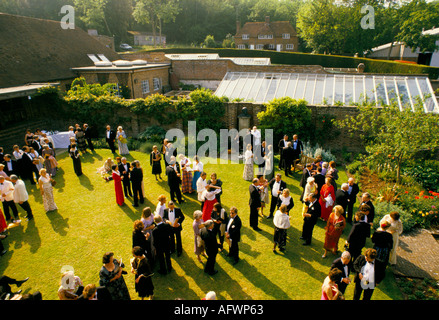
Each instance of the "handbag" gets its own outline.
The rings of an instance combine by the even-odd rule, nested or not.
[[[56,181],[52,179],[51,180],[51,185],[54,186],[56,185]]]
[[[204,245],[204,239],[203,241],[200,235],[197,235],[197,247],[203,247]]]

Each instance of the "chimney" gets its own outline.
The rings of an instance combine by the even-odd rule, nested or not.
[[[271,17],[267,16],[265,18],[265,24],[268,24],[266,25],[270,24],[270,18]]]
[[[237,35],[240,31],[240,29],[241,25],[239,20],[237,20],[236,23],[236,33]]]

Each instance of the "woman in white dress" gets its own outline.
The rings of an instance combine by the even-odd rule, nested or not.
[[[254,176],[253,167],[253,159],[252,146],[253,145],[249,144],[247,145],[247,149],[244,154],[244,158],[245,162],[244,166],[243,179],[247,181],[252,181]]]
[[[271,181],[272,180],[274,176],[273,157],[273,149],[272,145],[268,145],[267,149],[268,151],[264,157],[265,162],[264,171],[264,177],[269,181]]]
[[[389,262],[391,265],[395,265],[397,261],[396,248],[398,247],[399,243],[399,237],[402,233],[403,231],[403,227],[402,223],[399,218],[400,218],[400,214],[397,212],[391,212],[391,213],[384,216],[381,220],[379,224],[380,225],[381,225],[386,221],[391,224],[390,225],[390,226],[386,231],[392,234],[393,240],[393,246],[390,252]]]
[[[56,210],[58,209],[54,201],[53,192],[52,180],[51,176],[48,174],[44,168],[39,171],[40,176],[39,181],[38,179],[41,195],[42,195],[44,208],[46,212]]]
[[[158,198],[158,203],[155,210],[154,214],[157,215],[161,216],[163,219],[164,211],[166,208],[166,196],[162,194]]]
[[[129,154],[129,151],[127,145],[127,137],[122,127],[120,125],[117,129],[116,137],[118,144],[119,153],[120,155],[124,155]]]

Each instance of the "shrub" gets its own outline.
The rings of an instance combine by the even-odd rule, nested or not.
[[[439,161],[435,160],[427,160],[422,163],[412,164],[414,163],[408,165],[403,168],[403,174],[412,177],[423,186],[427,190],[439,191]]]
[[[435,226],[439,224],[439,193],[431,191],[427,192],[421,191],[420,193],[416,194],[407,190],[399,196],[398,201],[399,206],[411,214],[417,226],[424,228],[430,228],[431,226]]]
[[[357,160],[346,166],[346,170],[352,175],[361,175],[364,170],[364,169],[366,166],[363,161]]]

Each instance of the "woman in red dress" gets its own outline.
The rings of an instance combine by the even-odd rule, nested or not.
[[[222,191],[219,187],[219,189],[215,189],[211,187],[207,187],[207,189],[203,191],[203,196],[205,200],[203,207],[202,213],[202,217],[203,221],[206,221],[211,219],[211,212],[212,214],[214,204],[218,202],[215,195]]]
[[[122,206],[124,203],[124,197],[122,185],[122,179],[120,173],[119,173],[117,165],[113,165],[112,168],[112,177],[114,181],[116,197],[116,201],[119,206]]]
[[[333,205],[335,201],[335,193],[334,188],[332,184],[332,178],[328,177],[325,179],[325,183],[321,188],[319,201],[321,208],[321,218],[325,221],[327,221],[332,211]],[[330,195],[332,199],[332,203],[327,201],[327,199],[329,195]]]
[[[3,213],[1,209],[0,210],[0,233],[2,233],[6,231],[8,226]]]
[[[327,254],[327,251],[331,251],[334,254],[336,254],[338,249],[338,243],[341,235],[346,225],[346,221],[343,215],[343,207],[339,205],[334,206],[333,211],[330,215],[326,227],[324,249],[325,251],[322,258],[325,258]]]

